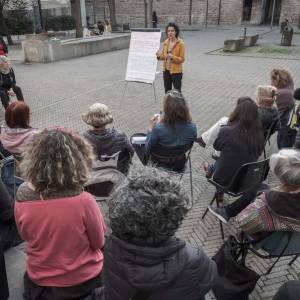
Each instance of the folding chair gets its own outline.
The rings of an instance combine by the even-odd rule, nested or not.
[[[279,123],[279,117],[275,119],[274,119],[270,126],[266,131],[265,134],[264,151],[264,158],[266,158],[266,148],[267,142],[270,146],[270,139],[273,134],[274,134],[278,127]]]
[[[0,162],[0,175],[5,186],[6,186],[7,190],[12,198],[12,199],[16,200],[16,193],[18,188],[24,181],[22,178],[16,175],[16,161],[13,155],[6,157],[4,157]]]
[[[300,232],[293,232],[289,231],[285,232],[281,231],[276,231],[264,239],[258,242],[252,241],[250,237],[245,233],[242,234],[242,243],[248,240],[249,244],[249,250],[255,255],[261,258],[266,259],[277,258],[274,263],[270,267],[265,275],[269,274],[280,259],[280,258],[288,256],[294,256],[292,260],[288,263],[290,267],[294,262],[300,255]],[[258,251],[262,250],[268,253],[267,254],[263,254]]]
[[[262,181],[266,179],[266,172],[268,169],[268,165],[269,159],[265,159],[260,161],[249,163],[243,164],[233,177],[231,181],[228,186],[224,186],[220,184],[213,179],[208,178],[208,182],[212,184],[217,188],[210,203],[211,206],[216,200],[217,207],[222,200],[224,194],[228,194],[229,196],[236,197],[243,195],[243,194],[252,190],[260,185]],[[224,240],[224,234],[223,225],[220,220],[220,227],[222,239]],[[202,219],[204,219],[208,211],[208,207],[202,216]]]
[[[169,147],[157,146],[152,149],[149,157],[147,163],[150,161],[157,166],[174,172],[180,174],[180,181],[182,180],[185,170],[187,163],[189,167],[190,191],[191,197],[191,201],[192,207],[194,202],[193,195],[193,181],[192,177],[191,156],[190,158],[192,148],[194,143],[191,143],[186,145],[174,147]]]

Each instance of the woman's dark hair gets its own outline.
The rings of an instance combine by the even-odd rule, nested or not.
[[[249,97],[242,97],[238,99],[237,104],[235,108],[230,115],[228,125],[232,126],[236,126],[239,128],[240,138],[248,145],[249,151],[257,156],[259,156],[263,150],[264,144],[264,135],[262,126],[261,121],[259,115],[258,108],[255,102]]]
[[[156,11],[153,11],[152,16],[156,16]]]
[[[185,99],[181,93],[177,90],[171,90],[166,93],[164,100],[163,109],[163,113],[162,117],[161,122],[169,125],[172,127],[174,127],[176,123],[180,123],[191,122],[192,120],[188,106]]]
[[[165,33],[166,31],[166,35],[168,35],[168,29],[169,27],[173,27],[175,30],[175,35],[177,39],[178,37],[180,32],[179,28],[175,23],[171,22],[166,26]]]

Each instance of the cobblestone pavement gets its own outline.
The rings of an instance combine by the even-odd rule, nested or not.
[[[81,114],[93,103],[97,101],[105,103],[112,109],[115,120],[115,127],[124,131],[129,135],[147,130],[148,117],[160,110],[163,93],[162,75],[158,74],[155,86],[158,97],[158,103],[154,102],[152,86],[134,83],[129,83],[124,97],[122,97],[125,85],[124,78],[125,74],[128,50],[118,51],[50,64],[25,64],[18,60],[14,61],[14,66],[18,82],[23,88],[25,98],[32,108],[32,122],[34,126],[42,128],[52,125],[62,125],[72,127],[81,132],[87,128],[81,119]],[[242,34],[242,28],[238,27],[226,28],[210,28],[197,31],[183,32],[186,48],[186,61],[184,65],[183,92],[187,99],[193,116],[193,120],[197,123],[200,134],[222,116],[227,115],[232,110],[238,97],[243,96],[254,97],[255,85],[269,83],[271,69],[275,67],[283,67],[289,69],[294,77],[296,86],[300,86],[300,61],[260,58],[249,58],[234,56],[224,56],[210,55],[204,54],[221,47],[224,39],[238,36]],[[212,148],[204,149],[195,144],[192,152],[193,178],[195,202],[193,207],[187,216],[178,232],[178,236],[185,239],[192,244],[203,247],[209,256],[213,255],[222,243],[218,223],[209,213],[203,223],[201,215],[212,197],[214,190],[207,182],[202,171],[202,162],[210,160]],[[289,279],[295,279],[300,269],[300,260],[296,261],[292,267],[287,266],[288,259],[281,259],[270,275],[262,276],[250,299],[270,299],[282,283]],[[17,269],[21,275],[24,264],[9,257],[8,270],[12,294],[11,299],[20,299],[20,288],[12,276]],[[269,265],[269,261],[264,261],[250,256],[247,261],[251,267],[260,273],[264,273]],[[263,35],[263,39],[268,39],[277,43],[280,39],[280,33],[276,30],[270,33]],[[230,221],[228,225],[224,226],[226,235],[236,232],[237,228],[235,221]],[[251,27],[249,31],[255,33],[264,33],[268,28],[260,27]],[[16,58],[21,57],[17,52],[11,52]],[[188,186],[188,180],[184,179],[184,183]],[[207,298],[214,299],[210,294]],[[3,108],[0,115],[3,117]],[[272,146],[269,152],[274,151]]]

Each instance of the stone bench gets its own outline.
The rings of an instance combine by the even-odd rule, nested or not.
[[[244,39],[240,38],[236,39],[232,39],[226,40],[224,42],[223,51],[228,52],[234,52],[242,50],[242,49],[244,46]]]
[[[247,35],[244,39],[244,46],[246,47],[250,47],[255,46],[258,40],[259,36],[257,33],[256,35],[248,36]]]

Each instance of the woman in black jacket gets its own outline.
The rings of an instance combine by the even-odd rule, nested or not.
[[[213,176],[214,180],[224,186],[227,186],[231,181],[238,170],[244,164],[257,161],[263,150],[264,146],[264,133],[258,111],[258,107],[252,99],[248,97],[243,97],[238,99],[237,105],[235,109],[231,114],[227,125],[222,127],[217,138],[214,143],[214,147],[217,151],[221,151],[220,158],[215,162]],[[209,207],[209,210],[222,221],[226,223],[230,218],[236,215],[254,199],[256,191],[252,191],[245,194],[239,199],[232,204],[225,207]]]
[[[179,182],[171,180],[169,174],[154,168],[144,167],[140,170],[136,167],[126,181],[113,194],[109,203],[109,215],[111,223],[112,233],[106,241],[105,248],[104,273],[104,290],[105,300],[139,300],[143,299],[152,300],[203,300],[205,295],[210,290],[216,279],[217,273],[215,262],[208,258],[201,248],[195,248],[187,244],[182,240],[175,238],[175,233],[188,210],[189,199]]]
[[[2,104],[6,110],[7,106],[8,107],[10,99],[10,96],[12,96],[16,95],[18,101],[24,101],[24,99],[21,88],[20,87],[16,85],[16,80],[15,75],[13,70],[10,66],[9,59],[5,56],[0,56],[0,97]]]

